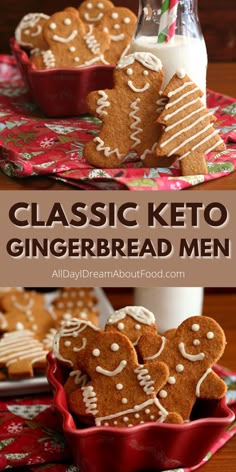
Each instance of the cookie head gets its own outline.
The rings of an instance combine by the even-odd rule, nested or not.
[[[157,327],[155,322],[155,318],[152,312],[143,307],[135,306],[128,307],[124,308],[113,313],[107,322],[105,330],[110,332],[111,331],[117,331],[128,337],[134,346],[137,345],[139,340],[142,335],[149,332],[156,333],[157,331]]]
[[[76,318],[72,318],[72,319],[64,322],[59,330],[56,334],[53,343],[53,353],[56,358],[63,363],[72,366],[70,367],[80,366],[83,362],[85,350],[90,344],[97,336],[99,329],[90,322],[88,321],[83,321]]]
[[[81,18],[84,22],[96,25],[97,24],[101,21],[104,16],[104,13],[109,10],[114,6],[113,3],[107,0],[86,0],[80,5],[79,10],[79,14]]]
[[[134,30],[136,25],[137,19],[135,15],[132,11],[127,8],[121,7],[116,7],[111,10],[107,11],[100,25],[104,32],[109,33],[111,41],[117,42],[122,41],[133,36]]]
[[[20,22],[17,27],[15,33],[15,37],[18,43],[22,46],[29,48],[40,48],[45,45],[42,36],[42,29],[46,21],[48,20],[49,16],[42,13],[30,13],[25,15]]]
[[[67,11],[58,12],[52,15],[47,22],[44,27],[43,33],[45,38],[49,45],[55,44],[59,44],[63,45],[68,44],[74,41],[79,34],[84,33],[84,28],[82,22],[79,18],[72,10]]]
[[[161,86],[163,78],[162,65],[160,60],[155,56],[151,53],[141,52],[137,52],[126,56],[122,57],[119,61],[116,67],[115,72],[115,81],[127,86],[130,91],[141,96],[144,94],[152,92],[154,87],[156,88]]]
[[[191,317],[184,321],[176,331],[176,337],[179,351],[180,351],[183,357],[195,363],[199,362],[204,364],[211,365],[218,360],[221,356],[223,354],[226,342],[224,333],[222,329],[215,320],[204,316],[194,316],[196,317]]]
[[[131,343],[127,337],[115,331],[113,332],[99,332],[94,342],[87,347],[85,357],[85,368],[88,374],[92,377],[98,374],[105,378],[113,378],[119,375],[125,371],[127,366],[131,367],[136,361],[136,354]]]

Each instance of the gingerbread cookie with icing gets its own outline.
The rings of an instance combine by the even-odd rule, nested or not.
[[[118,331],[127,336],[130,340],[134,346],[136,346],[141,336],[146,333],[146,334],[150,333],[155,334],[157,333],[157,326],[155,320],[154,314],[145,308],[141,306],[128,306],[124,308],[114,312],[110,317],[107,322],[105,327],[105,331]]]
[[[23,311],[11,311],[4,313],[0,313],[0,333],[7,333],[14,331],[31,330],[41,340],[45,337],[46,333],[54,326],[54,322],[52,317],[50,311],[40,307],[38,309],[36,305],[36,307],[29,310]]]
[[[158,157],[167,156],[170,160],[170,166],[174,157],[179,159],[182,175],[206,174],[208,171],[204,155],[211,151],[223,151],[225,146],[213,124],[216,120],[211,111],[207,109],[201,100],[203,93],[192,81],[187,75],[184,70],[180,69],[172,78],[162,94],[162,100],[164,100],[164,107],[157,121],[164,126],[163,131],[159,139],[156,151]]]
[[[111,1],[107,0],[84,0],[80,5],[78,9],[78,10],[80,17],[84,23],[91,24],[95,25],[95,26],[99,25],[99,24],[107,11],[114,7],[114,5]]]
[[[83,369],[85,349],[96,337],[98,332],[100,331],[98,327],[93,325],[91,322],[87,321],[78,320],[77,318],[72,319],[64,322],[61,327],[57,332],[54,338],[53,343],[53,351],[54,357],[64,364],[68,366],[73,369],[73,368],[77,369],[78,368]]]
[[[145,166],[153,166],[157,163],[156,149],[158,137],[161,131],[160,125],[155,122],[159,114],[158,99],[163,80],[162,66],[160,60],[151,53],[137,52],[122,58],[117,65],[114,74],[114,88],[95,91],[88,94],[87,101],[89,112],[102,120],[100,133],[91,141],[85,145],[84,155],[88,162],[97,167],[106,168],[112,168],[120,166],[130,151],[135,151]]]
[[[47,43],[43,36],[43,27],[46,22],[49,18],[49,16],[42,13],[29,13],[22,18],[15,31],[15,37],[19,45],[28,49],[32,49],[35,51],[33,52],[43,50],[48,48]]]
[[[216,321],[208,317],[202,316],[195,316],[187,319],[167,338],[163,336],[150,334],[141,336],[137,347],[138,352],[144,362],[154,362],[158,361],[166,363],[169,369],[169,376],[167,381],[158,394],[158,399],[167,410],[175,411],[181,415],[184,420],[189,420],[192,408],[197,398],[214,399],[220,399],[226,394],[226,385],[217,374],[213,372],[212,367],[219,359],[223,353],[226,342],[224,333],[222,329]]]
[[[110,48],[104,53],[105,60],[111,64],[116,64],[120,59],[123,55],[127,54],[129,49],[132,38],[134,34],[137,22],[137,17],[132,11],[127,8],[123,7],[115,7],[111,9],[106,11],[104,15],[99,24],[99,28],[103,31],[109,33],[109,35],[111,42]]]
[[[103,53],[109,46],[110,42],[109,35],[104,32],[95,30],[93,25],[85,25],[78,16],[70,9],[53,14],[45,24],[43,30],[43,35],[48,47],[46,51],[42,52],[41,57],[31,58],[35,66],[48,69],[55,67],[77,67],[100,63],[105,63]]]
[[[9,379],[13,379],[33,377],[34,373],[38,373],[40,374],[45,373],[47,365],[46,357],[48,353],[41,342],[37,339],[31,331],[23,330],[4,334],[0,341],[0,368],[4,367],[7,371]]]
[[[94,290],[91,288],[85,287],[87,288],[80,288],[74,287],[76,288],[63,288],[53,302],[53,307],[58,310],[62,310],[72,314],[76,310],[85,311],[89,311],[94,309],[97,302],[97,298],[94,293]]]
[[[34,291],[15,290],[5,293],[1,298],[1,308],[3,312],[16,312],[14,313],[22,312],[26,313],[31,314],[32,310],[36,310],[44,308],[44,300],[43,295]]]
[[[71,410],[78,415],[93,417],[96,425],[128,427],[148,421],[162,422],[168,420],[168,411],[163,408],[156,395],[168,378],[168,367],[163,363],[157,362],[142,365],[138,363],[136,352],[130,340],[122,334],[115,332],[98,332],[95,341],[86,347],[84,361],[84,368],[91,380],[84,386],[70,393],[68,399]],[[181,418],[175,414],[169,414],[170,421],[181,422]]]

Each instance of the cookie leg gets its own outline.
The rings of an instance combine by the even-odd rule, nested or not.
[[[87,161],[95,167],[102,168],[116,168],[120,166],[125,156],[120,153],[118,149],[111,149],[111,147],[107,145],[98,137],[86,144],[84,148],[84,156]]]
[[[206,174],[209,172],[208,171],[205,159],[204,154],[194,151],[196,152],[192,152],[187,156],[181,159],[180,158],[180,162],[181,174],[184,176],[202,174]]]
[[[183,419],[178,413],[174,412],[169,412],[165,420],[165,423],[178,424],[179,424],[183,423]]]

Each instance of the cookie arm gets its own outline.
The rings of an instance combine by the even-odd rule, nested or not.
[[[81,388],[78,388],[70,393],[68,396],[68,400],[69,406],[72,411],[80,416],[90,416],[94,417],[97,412],[97,398],[92,384],[90,383],[85,386]]]
[[[149,374],[151,377],[152,381],[154,381],[153,387],[155,391],[156,395],[159,391],[167,381],[169,375],[169,371],[168,367],[165,363],[156,361],[152,362],[149,362],[144,364],[144,369],[147,369]]]
[[[111,90],[98,90],[96,91],[90,92],[87,97],[87,105],[89,113],[95,116],[100,119],[102,119],[106,116],[108,115],[108,110],[111,104],[110,102],[110,98]]]
[[[152,334],[148,333],[150,334],[145,334],[140,337],[137,347],[138,354],[140,355],[143,361],[147,362],[157,360],[161,354],[165,346],[166,340],[165,336],[161,336],[156,334]]]
[[[227,390],[226,384],[224,382],[220,377],[209,368],[206,371],[203,375],[199,380],[196,387],[196,396],[200,398],[218,399],[222,398],[225,394]]]

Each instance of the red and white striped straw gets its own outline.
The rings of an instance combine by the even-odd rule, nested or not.
[[[176,22],[177,16],[177,12],[179,0],[170,0],[169,6],[168,17],[168,29],[166,38],[166,42],[170,41],[175,35]]]

